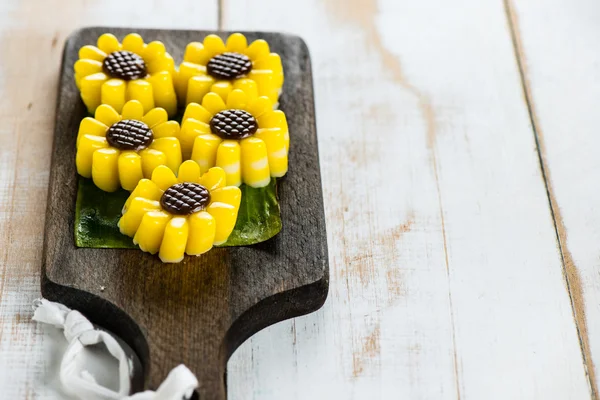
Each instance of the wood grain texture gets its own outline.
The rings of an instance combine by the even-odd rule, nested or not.
[[[567,1],[563,0],[516,2],[506,0],[507,10],[512,23],[516,49],[522,65],[523,82],[529,102],[532,123],[536,132],[539,153],[545,169],[548,191],[563,259],[564,274],[567,280],[587,373],[593,398],[600,399],[598,368],[600,361],[600,277],[598,273],[600,265],[600,215],[598,211],[597,181],[600,174],[600,161],[597,155],[600,120],[597,109],[600,105],[600,54],[595,50],[600,44],[600,28],[597,23],[600,16],[599,2],[585,0]]]
[[[178,0],[178,8],[173,7],[170,1],[158,0],[151,2],[110,0],[99,2],[68,2],[61,0],[27,1],[4,0],[0,3],[0,57],[3,61],[0,66],[0,137],[3,143],[0,152],[0,398],[53,400],[65,398],[58,388],[54,372],[60,353],[54,343],[60,336],[53,337],[30,320],[32,313],[31,304],[34,299],[40,297],[40,273],[47,190],[56,106],[57,91],[64,40],[73,30],[84,25],[104,25],[171,27],[176,24],[180,28],[217,29],[217,1]]]
[[[77,59],[79,49],[107,31],[122,38],[130,29],[102,28],[86,28],[71,35],[65,47],[56,122],[54,147],[50,178],[42,273],[42,294],[47,298],[83,312],[91,321],[117,334],[135,350],[144,366],[149,388],[157,388],[171,369],[182,363],[189,367],[200,380],[199,394],[202,399],[225,399],[225,365],[231,353],[252,334],[271,324],[316,310],[324,303],[328,288],[328,260],[314,111],[310,60],[305,44],[298,37],[269,33],[244,33],[249,41],[263,37],[281,57],[286,76],[279,108],[287,113],[291,139],[290,172],[277,182],[283,225],[282,231],[269,241],[253,246],[215,249],[199,257],[187,257],[179,265],[165,265],[155,256],[135,250],[76,248],[73,231],[78,177],[73,165],[76,150],[74,141],[80,122],[87,114],[74,83],[72,66]],[[162,41],[176,60],[181,60],[187,43],[202,40],[210,32],[137,29],[145,39]]]
[[[320,145],[332,273],[330,301],[318,313],[275,326],[256,335],[231,358],[228,375],[232,397],[248,399],[397,399],[585,399],[590,397],[543,180],[502,1],[393,1],[264,1],[259,6],[236,0],[224,1],[223,28],[286,29],[307,39],[313,59]]]
[[[540,194],[541,180],[514,56],[510,52],[511,32],[500,0],[470,1],[258,1],[222,0],[221,25],[228,29],[266,29],[299,33],[307,40],[312,53],[332,276],[330,300],[319,313],[273,326],[244,344],[229,361],[229,398],[234,399],[464,399],[590,399],[581,354],[568,308],[567,292],[559,277],[561,258],[549,231],[548,200]],[[38,296],[44,204],[49,162],[61,43],[79,25],[105,25],[217,29],[217,1],[179,1],[176,8],[167,0],[82,2],[4,0],[0,2],[0,92],[0,138],[0,344],[0,392],[8,398],[62,399],[51,386],[52,338],[29,321],[31,300]],[[598,209],[595,205],[596,138],[598,87],[597,32],[598,9],[595,1],[513,1],[541,144],[558,217],[567,271],[578,271],[591,355],[598,354]],[[440,192],[436,187],[429,144],[435,144]],[[444,274],[446,260],[440,215],[444,215],[449,272]],[[448,291],[452,294],[454,329],[450,321]]]

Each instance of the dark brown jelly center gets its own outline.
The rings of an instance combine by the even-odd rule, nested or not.
[[[172,214],[183,215],[188,215],[205,209],[210,202],[210,194],[207,188],[199,184],[188,182],[174,184],[166,190],[161,197],[160,202],[164,210]]]
[[[218,54],[210,59],[207,65],[207,73],[217,79],[230,80],[239,78],[249,73],[252,67],[252,63],[248,56],[235,52],[224,52],[226,53]]]
[[[257,131],[258,127],[257,120],[249,113],[243,110],[237,109],[228,109],[220,112],[214,115],[210,122],[211,131],[215,134],[224,139],[233,139],[237,140],[249,137]]]
[[[107,131],[106,138],[110,146],[122,150],[129,150],[138,151],[148,147],[153,142],[153,134],[151,129],[144,122],[136,120],[122,120],[112,125]]]
[[[126,80],[128,81],[142,78],[147,75],[147,68],[144,59],[140,56],[132,52],[123,50],[110,53],[104,60],[103,65],[103,71],[111,77]]]

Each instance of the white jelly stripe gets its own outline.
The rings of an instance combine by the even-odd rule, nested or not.
[[[250,186],[256,188],[264,187],[268,185],[270,182],[270,176],[266,178],[259,181],[255,181],[245,182]]]
[[[229,165],[223,166],[219,166],[228,174],[234,174],[239,172],[240,170],[240,165],[238,164],[231,164]]]
[[[261,170],[268,167],[268,158],[265,157],[261,159],[253,162],[251,163],[250,167],[255,170]]]
[[[287,149],[284,147],[279,150],[273,152],[269,155],[273,158],[279,159],[280,158],[285,158],[287,155]]]

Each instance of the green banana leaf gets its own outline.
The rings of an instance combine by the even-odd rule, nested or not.
[[[75,223],[75,242],[78,247],[99,248],[137,248],[130,237],[121,234],[117,225],[124,204],[130,192],[122,190],[112,193],[105,192],[97,188],[90,179],[80,178],[77,197]],[[279,205],[277,201],[277,191],[276,180],[272,179],[270,184],[263,188],[253,188],[245,185],[241,185],[242,197],[237,223],[227,242],[220,246],[241,246],[259,243],[270,239],[280,231],[282,226]]]

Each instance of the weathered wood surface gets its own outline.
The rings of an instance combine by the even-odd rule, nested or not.
[[[181,12],[174,8],[171,1],[132,1],[110,0],[99,2],[67,2],[63,0],[33,1],[8,0],[0,2],[0,56],[4,61],[0,64],[0,136],[3,143],[0,152],[0,398],[15,399],[62,399],[61,391],[57,389],[55,372],[59,348],[54,343],[60,339],[60,334],[43,329],[30,321],[32,301],[40,296],[40,272],[49,170],[54,129],[58,81],[64,41],[73,30],[83,26],[106,24],[136,27],[170,27],[204,29],[217,29],[217,5],[215,1],[186,0],[177,2]]]
[[[598,180],[600,173],[600,131],[600,54],[597,50],[600,45],[600,3],[592,0],[581,0],[574,2],[566,0],[533,1],[509,1],[507,5],[522,66],[523,78],[535,133],[538,140],[546,176],[548,192],[563,257],[563,263],[582,347],[582,351],[595,398],[600,398],[600,378],[598,374],[600,359],[600,219]]]
[[[269,0],[257,7],[251,3],[225,2],[222,28],[247,27],[273,30],[283,25],[306,39],[313,59],[322,167],[331,262],[331,296],[325,307],[315,315],[284,323],[256,336],[234,356],[229,371],[230,391],[237,398],[270,399],[286,398],[307,399],[542,399],[589,398],[589,391],[546,194],[503,3],[499,1],[462,0],[452,1],[343,0],[288,2]]]
[[[53,155],[50,174],[46,229],[42,265],[42,293],[44,297],[81,311],[94,323],[106,328],[127,342],[136,352],[145,368],[148,388],[157,388],[171,369],[183,363],[193,371],[200,382],[199,394],[202,399],[225,399],[225,364],[234,350],[255,332],[279,321],[314,311],[324,303],[328,290],[328,259],[314,112],[312,80],[309,55],[305,45],[299,37],[270,33],[243,32],[250,42],[261,37],[268,41],[272,50],[281,55],[286,78],[279,102],[281,110],[287,113],[291,139],[290,172],[277,182],[283,228],[274,238],[258,245],[215,249],[199,257],[187,257],[178,265],[165,265],[155,256],[137,250],[76,248],[73,231],[78,177],[73,164],[76,150],[74,141],[80,122],[87,114],[74,83],[73,67],[81,47],[94,41],[105,31],[122,38],[131,30],[99,27],[80,30],[71,35],[66,44],[60,83]],[[181,60],[187,43],[203,40],[209,32],[137,29],[146,41],[161,40],[176,60]]]
[[[591,0],[512,1],[417,1],[394,0],[258,1],[224,0],[218,13],[217,1],[196,2],[175,9],[168,1],[79,3],[57,0],[34,2],[0,1],[1,50],[2,70],[0,177],[0,389],[10,398],[57,398],[48,379],[52,354],[43,353],[54,341],[29,321],[31,300],[38,296],[44,202],[47,180],[61,42],[76,25],[102,25],[216,29],[219,14],[222,29],[261,29],[299,33],[308,43],[312,57],[332,276],[329,300],[320,312],[263,330],[239,348],[227,365],[230,399],[463,399],[599,399],[589,388],[598,354],[598,229],[599,211],[595,204],[597,172],[594,150],[599,89],[597,71],[598,5]],[[562,248],[558,246],[553,218],[537,158],[537,148],[515,54],[519,55],[532,106]],[[26,63],[33,58],[45,59],[45,63]],[[563,274],[569,277],[570,293]]]

